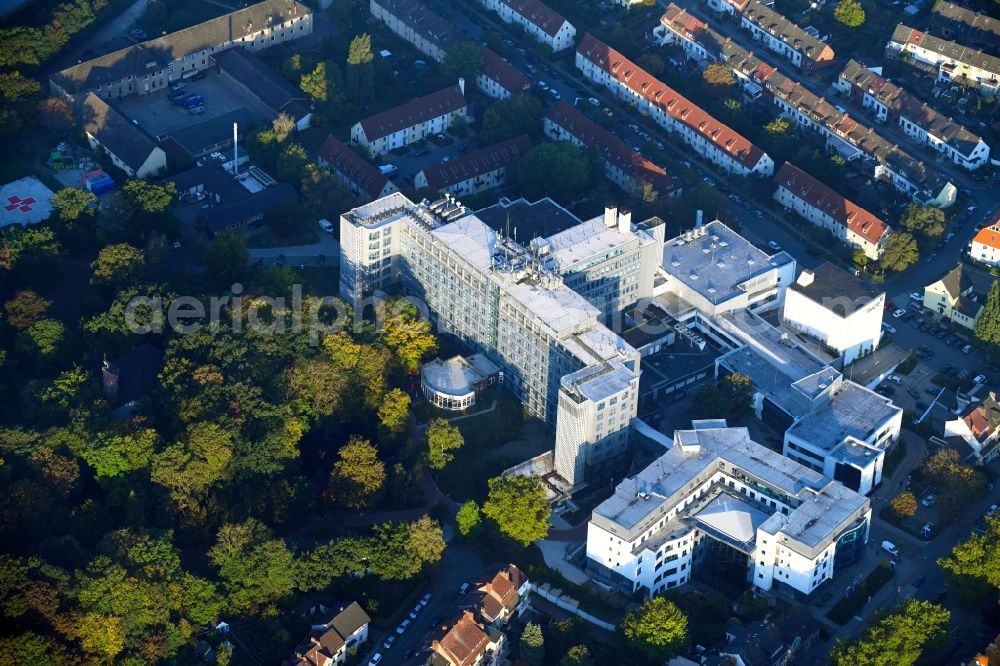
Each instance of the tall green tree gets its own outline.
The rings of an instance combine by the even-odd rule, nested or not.
[[[492,519],[501,533],[523,546],[527,546],[535,540],[542,539],[548,534],[551,506],[546,497],[544,486],[539,478],[532,476],[494,477],[488,481],[488,497],[482,508],[483,514]]]
[[[116,291],[132,285],[142,274],[145,263],[145,254],[142,250],[126,243],[106,245],[99,253],[97,258],[91,265],[93,272],[91,280],[92,284],[107,286]]]
[[[93,216],[94,210],[97,200],[96,196],[91,192],[75,187],[65,187],[55,193],[52,199],[52,204],[60,220],[67,222],[74,222],[84,215]]]
[[[476,79],[482,70],[483,62],[480,45],[472,41],[459,41],[451,45],[447,51],[441,67],[441,72],[446,80],[456,82],[460,77],[464,78],[467,86],[474,85]]]
[[[456,524],[459,535],[466,538],[473,536],[478,530],[481,524],[480,508],[475,501],[470,499],[463,503],[459,508],[456,514]]]
[[[957,519],[969,504],[983,495],[986,490],[986,479],[984,474],[977,469],[962,462],[959,453],[953,449],[941,448],[926,460],[923,466],[925,478],[938,489],[938,514],[941,520],[945,521]]]
[[[582,643],[571,647],[559,662],[559,666],[597,666],[593,658],[588,647]]]
[[[214,240],[204,252],[203,261],[210,275],[214,277],[219,284],[226,285],[240,281],[246,275],[249,256],[245,240],[241,235],[229,230],[217,234]]]
[[[654,662],[661,663],[682,652],[688,643],[688,619],[680,609],[672,602],[663,597],[655,597],[645,600],[639,608],[629,611],[623,619],[621,627],[627,643],[630,647]]]
[[[840,23],[849,28],[856,28],[861,26],[865,21],[866,16],[864,8],[858,0],[841,0],[834,11],[834,17]]]
[[[290,143],[282,150],[277,159],[276,174],[280,180],[295,183],[300,182],[304,174],[305,167],[309,162],[309,157],[308,152],[301,144],[295,143]]]
[[[911,666],[917,662],[926,646],[934,640],[943,636],[947,628],[950,617],[950,611],[925,600],[908,599],[875,620],[861,637],[855,640],[840,639],[831,650],[830,659],[833,666]]]
[[[745,415],[751,410],[755,390],[749,376],[741,373],[730,373],[724,377],[720,384],[720,395],[727,415],[737,418]]]
[[[515,169],[516,179],[523,193],[531,200],[548,196],[562,203],[567,204],[574,200],[588,183],[591,173],[591,166],[583,149],[567,141],[543,143],[535,146],[518,161]]]
[[[400,389],[394,388],[386,394],[378,411],[378,415],[382,426],[392,437],[398,436],[404,432],[409,418],[410,396]]]
[[[344,506],[358,508],[366,506],[377,492],[381,489],[386,477],[384,463],[379,459],[376,447],[368,441],[354,436],[338,452],[338,458],[331,473],[329,485],[331,496]]]
[[[988,292],[981,314],[975,325],[974,334],[977,339],[987,344],[991,356],[997,356],[1000,349],[1000,281],[993,281]]]
[[[451,424],[443,418],[435,418],[430,421],[426,429],[427,457],[430,468],[436,470],[443,469],[453,458],[451,451],[461,448],[464,443],[464,439],[458,427]]]
[[[983,534],[973,533],[966,541],[956,544],[949,556],[938,560],[939,566],[946,571],[957,576],[966,576],[984,582],[1000,593],[1000,515],[985,517],[987,531]]]
[[[236,613],[255,615],[295,590],[295,575],[294,556],[282,540],[273,538],[269,529],[256,520],[252,518],[242,523],[227,523],[219,529],[215,543],[208,553],[210,560],[217,568],[226,588],[230,608]]]
[[[732,74],[727,66],[717,63],[709,63],[702,72],[702,76],[705,81],[713,87],[728,88],[733,85],[734,79]]]
[[[354,37],[349,45],[345,78],[345,84],[348,96],[361,109],[366,109],[374,97],[374,55],[371,36],[367,32]]]
[[[492,145],[525,134],[536,140],[542,136],[542,127],[543,105],[535,95],[519,94],[496,103],[485,111],[480,132],[480,140],[483,145]]]
[[[909,491],[903,491],[891,500],[891,507],[894,513],[900,518],[912,517],[917,512],[917,502],[913,493]]]
[[[437,347],[437,341],[431,329],[430,322],[416,317],[414,313],[407,310],[386,319],[381,332],[381,337],[388,348],[392,350],[405,370],[412,373],[419,369],[422,358],[426,355],[434,352]]]
[[[916,241],[911,234],[904,232],[891,232],[885,244],[880,260],[882,267],[888,270],[902,272],[919,260],[919,249]]]
[[[544,637],[542,633],[541,628],[538,624],[529,621],[525,626],[522,632],[519,643],[520,651],[520,659],[532,666],[543,666],[545,659],[545,650]]]
[[[900,225],[912,234],[918,234],[929,240],[933,240],[944,234],[947,225],[944,211],[940,208],[928,206],[922,206],[916,203],[910,203],[906,208],[900,218]]]

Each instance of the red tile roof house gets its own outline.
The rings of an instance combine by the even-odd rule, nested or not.
[[[945,439],[958,438],[971,450],[970,458],[977,464],[986,464],[997,458],[1000,436],[1000,406],[994,392],[990,393],[979,405],[970,405],[952,420],[945,422],[944,433]]]
[[[763,42],[768,48],[784,57],[797,67],[806,70],[817,68],[831,64],[834,58],[834,51],[827,44],[808,33],[796,24],[770,7],[755,0],[751,0],[742,13],[741,28],[750,32],[754,39]]]
[[[329,134],[317,153],[317,160],[319,166],[330,170],[351,192],[360,203],[365,203],[385,196],[399,189],[374,166],[360,156],[353,150]]]
[[[506,639],[504,634],[496,629],[479,624],[471,611],[466,610],[452,628],[439,640],[432,641],[431,647],[433,652],[432,663],[450,666],[497,666],[505,662],[507,650]]]
[[[462,155],[448,162],[434,165],[425,168],[416,174],[413,185],[417,188],[432,188],[443,194],[447,193],[456,196],[463,196],[502,186],[507,183],[509,174],[518,161],[531,149],[531,141],[527,135],[522,135],[469,154]]]
[[[464,79],[456,85],[416,99],[361,120],[351,128],[351,142],[367,150],[371,156],[382,155],[390,151],[422,140],[431,135],[447,130],[457,118],[469,120],[464,92]]]
[[[841,196],[825,185],[786,161],[774,177],[778,187],[773,198],[787,208],[795,212],[813,224],[830,230],[836,238],[849,245],[863,250],[869,259],[878,260],[890,232],[887,224],[866,210]]]
[[[658,195],[670,197],[680,196],[682,190],[680,182],[675,180],[662,168],[649,161],[612,134],[592,121],[564,101],[558,103],[546,112],[543,123],[545,135],[555,141],[569,141],[585,149],[594,147],[604,164],[606,177],[627,193],[641,193],[644,182],[649,183]]]
[[[526,600],[530,587],[530,583],[526,575],[514,564],[510,564],[507,569],[499,571],[490,582],[479,588],[484,594],[479,610],[483,618],[490,623],[502,626],[515,614],[522,601]]]
[[[370,0],[369,10],[372,16],[383,23],[394,33],[411,44],[421,52],[438,62],[442,62],[450,46],[464,37],[458,28],[417,0]]]
[[[531,80],[489,48],[482,45],[480,50],[483,61],[481,73],[476,78],[476,86],[487,95],[495,99],[504,99],[516,94],[530,92],[532,85]]]
[[[528,35],[534,39],[548,46],[555,52],[570,48],[575,40],[576,30],[563,16],[538,0],[480,0],[481,4],[488,10],[496,12],[504,22],[520,24]]]
[[[615,92],[628,103],[635,103],[640,112],[651,116],[661,127],[676,134],[699,153],[727,172],[742,175],[771,176],[774,168],[773,160],[762,150],[747,139],[716,119],[609,46],[588,33],[577,46],[576,65],[587,78]]]

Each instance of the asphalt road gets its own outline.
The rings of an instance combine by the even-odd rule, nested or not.
[[[432,594],[430,601],[402,634],[395,633],[396,625],[385,632],[370,631],[370,648],[363,657],[370,660],[375,653],[383,654],[379,666],[424,663],[415,657],[403,658],[409,651],[420,652],[430,647],[429,642],[432,638],[429,634],[438,626],[433,620],[449,626],[458,618],[463,609],[474,605],[481,594],[473,590],[464,596],[459,594],[459,589],[463,582],[480,583],[488,572],[478,552],[468,546],[451,542],[446,549],[431,583],[425,591]],[[388,636],[395,636],[395,641],[387,650],[383,644]]]

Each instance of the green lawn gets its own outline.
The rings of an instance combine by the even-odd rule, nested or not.
[[[871,596],[878,592],[893,576],[888,566],[882,563],[865,578],[861,582],[857,589],[849,596],[840,600],[827,614],[827,618],[836,623],[843,625],[859,612]]]
[[[456,422],[465,440],[464,446],[456,452],[454,459],[445,469],[436,472],[437,483],[445,493],[457,501],[472,499],[482,502],[486,496],[488,479],[499,475],[504,469],[544,450],[548,446],[541,446],[540,450],[525,452],[518,446],[515,451],[504,450],[507,444],[521,435],[524,417],[520,403],[506,391],[500,390],[497,396],[497,406],[495,410]]]

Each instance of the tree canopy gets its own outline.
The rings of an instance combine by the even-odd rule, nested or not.
[[[516,179],[524,195],[532,200],[547,196],[567,205],[578,196],[589,181],[591,173],[591,165],[584,151],[573,143],[566,141],[543,143],[535,146],[519,160],[516,166]]]
[[[662,663],[682,652],[688,641],[688,619],[680,609],[672,602],[663,597],[659,596],[651,599],[646,599],[639,608],[629,611],[622,620],[621,629],[629,646],[652,661]]]
[[[381,489],[386,477],[384,463],[379,459],[376,447],[366,440],[354,437],[338,450],[338,460],[334,465],[330,480],[330,491],[332,496],[345,506],[356,508],[364,507],[371,501],[373,496]]]
[[[480,45],[472,41],[459,41],[451,45],[448,49],[441,67],[441,73],[447,80],[456,82],[460,77],[464,78],[466,85],[473,85],[476,79],[482,70],[483,62]]]
[[[902,272],[919,260],[919,250],[916,240],[907,232],[890,232],[885,244],[880,260],[882,267],[888,270]]]
[[[482,508],[482,513],[494,521],[500,532],[522,546],[526,546],[536,540],[545,538],[549,530],[549,518],[551,514],[551,506],[547,500],[544,487],[540,479],[532,476],[510,476],[493,478],[488,481],[488,497]]]
[[[908,599],[873,621],[865,633],[856,640],[840,640],[833,647],[830,657],[833,666],[911,666],[916,663],[927,645],[945,633],[950,617],[950,611],[928,601],[913,599]]]
[[[858,0],[841,0],[834,11],[834,17],[840,23],[849,28],[856,28],[862,25],[865,21],[866,16],[864,8]]]
[[[918,234],[927,239],[932,240],[944,235],[947,225],[944,211],[940,208],[928,206],[922,206],[916,203],[910,203],[906,208],[901,216],[900,221],[901,226],[912,234]]]
[[[527,133],[533,139],[538,139],[542,134],[543,105],[536,96],[528,94],[518,94],[509,98],[499,101],[485,111],[479,136],[482,145],[492,145]]]
[[[917,510],[917,502],[913,493],[909,491],[902,491],[891,500],[891,507],[896,516],[903,518],[913,517]]]
[[[1000,593],[1000,515],[985,517],[986,529],[985,534],[973,533],[966,541],[956,544],[949,556],[938,560],[939,567],[954,575],[971,577],[985,582]]]
[[[451,451],[461,448],[464,443],[464,439],[459,429],[442,418],[435,418],[429,422],[426,430],[427,450],[428,463],[431,469],[443,469],[453,458]]]
[[[993,281],[988,292],[981,314],[975,325],[974,334],[977,339],[987,344],[991,356],[996,356],[1000,346],[1000,282]]]

